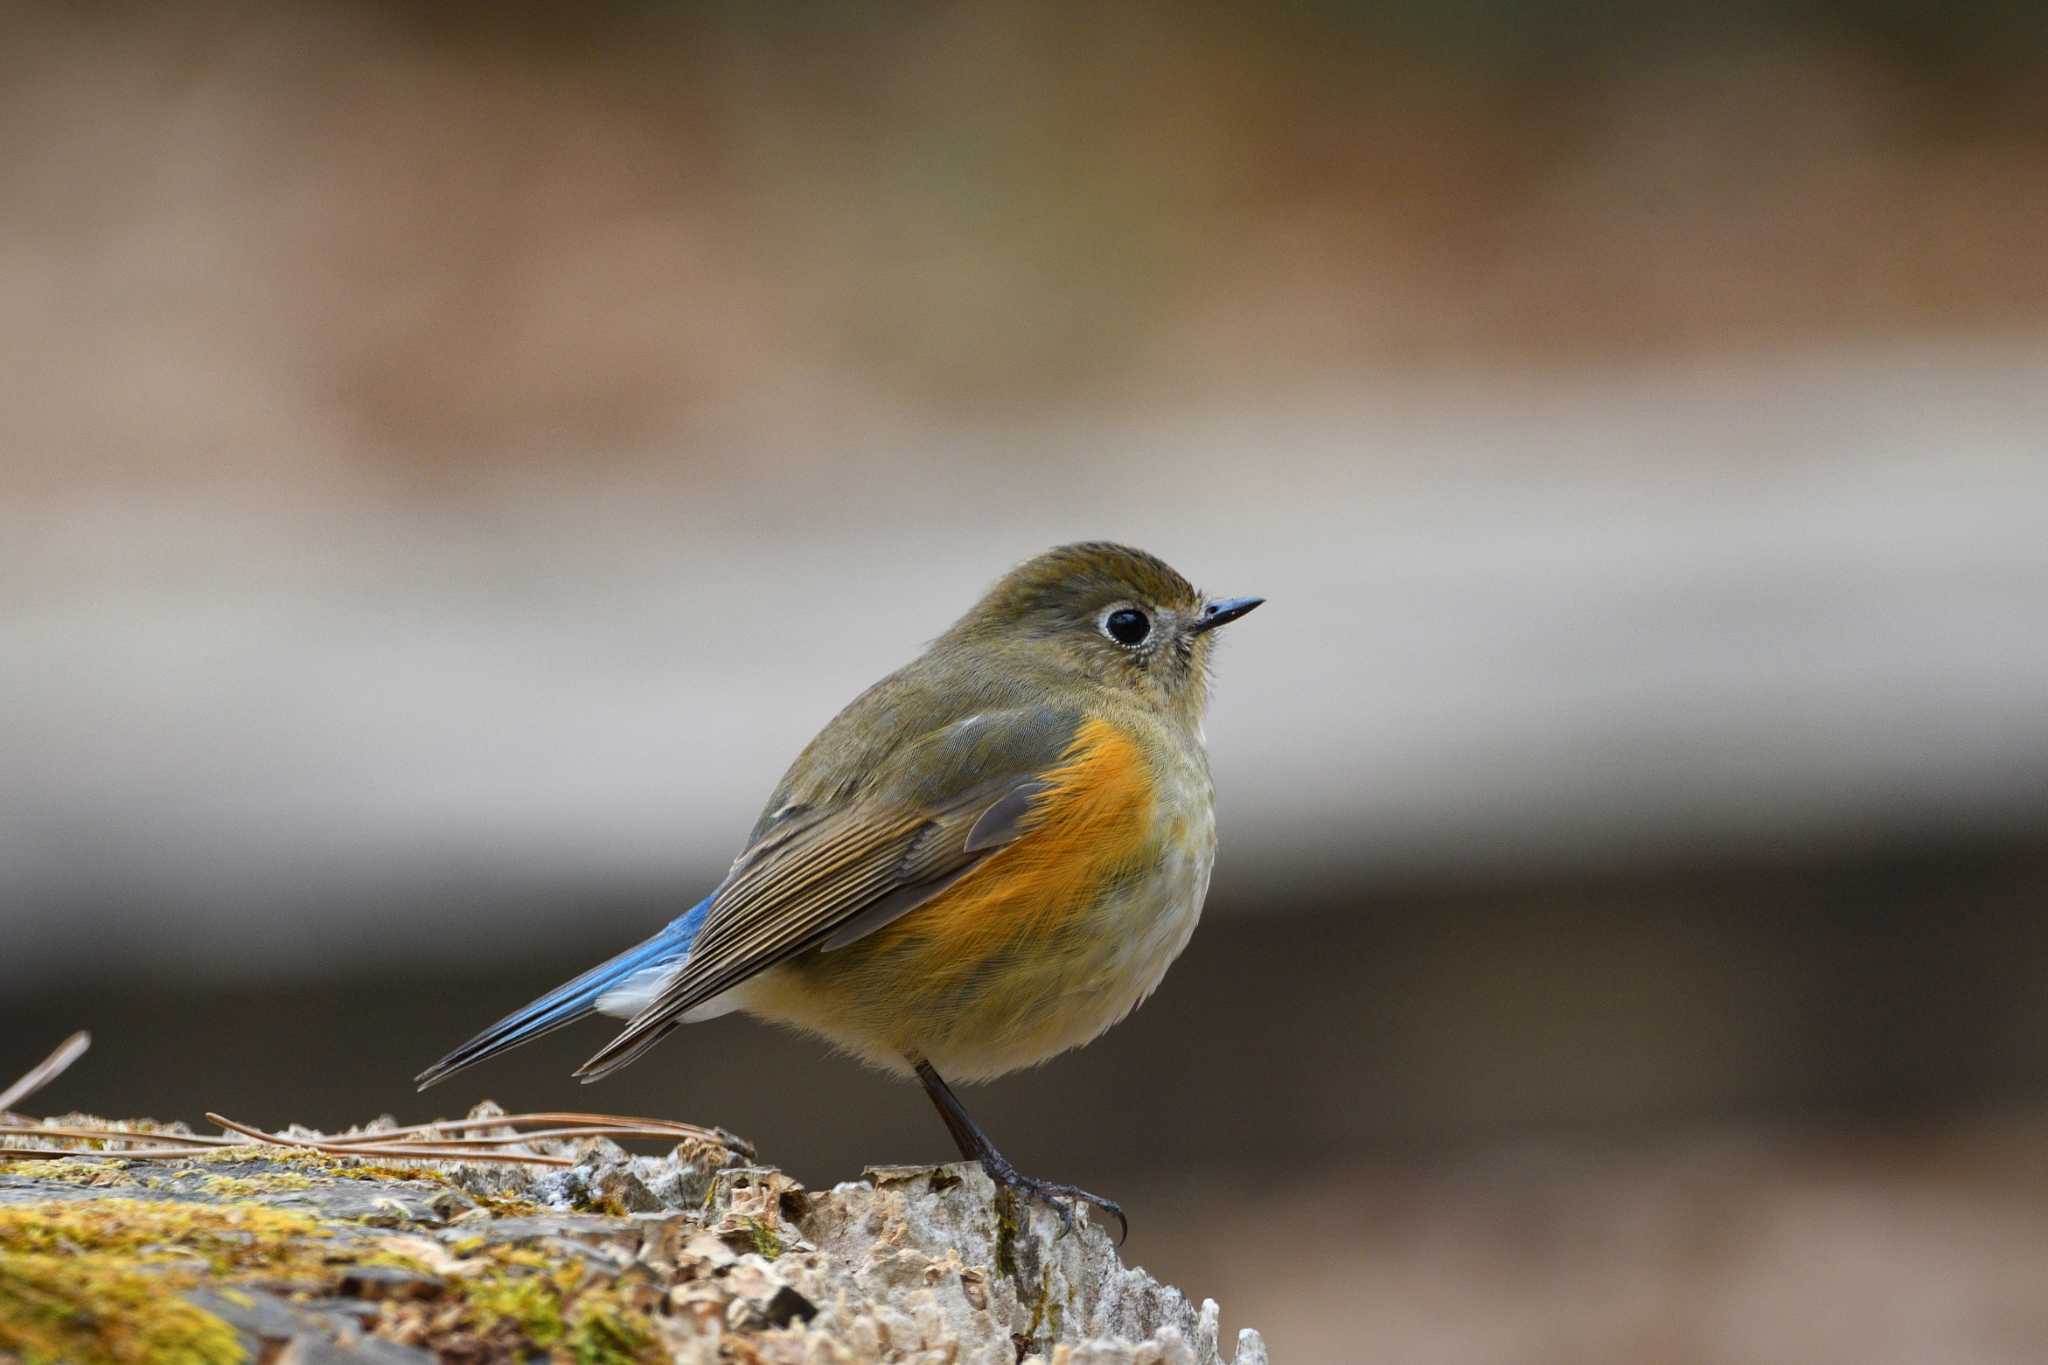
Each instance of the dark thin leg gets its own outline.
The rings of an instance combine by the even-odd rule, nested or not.
[[[1085,1200],[1118,1219],[1120,1226],[1119,1246],[1128,1237],[1128,1221],[1119,1204],[1072,1185],[1044,1181],[1021,1174],[996,1148],[968,1114],[963,1104],[931,1065],[920,1058],[914,1062],[915,1071],[945,1123],[962,1157],[978,1162],[994,1183],[1050,1206],[1059,1215],[1065,1228],[1072,1229],[1072,1199]]]

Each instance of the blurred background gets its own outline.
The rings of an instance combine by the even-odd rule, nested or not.
[[[1088,1050],[968,1096],[1020,1165],[1122,1196],[1135,1216],[1128,1256],[1267,1333],[1279,1361],[1995,1362],[2048,1352],[2048,10],[1887,0],[1689,6],[1534,3],[852,7],[712,4],[361,4],[4,6],[0,75],[0,1079],[86,1026],[97,1046],[36,1108],[321,1125],[509,1107],[591,1106],[726,1124],[810,1183],[951,1152],[922,1097],[751,1021],[706,1024],[594,1092],[567,1075],[607,1034],[579,1028],[416,1097],[407,1078],[485,1022],[665,921],[718,878],[788,758],[854,692],[916,650],[1007,565],[1053,543],[1106,535],[1154,549],[1210,590],[1271,598],[1226,644],[1210,727],[1223,845],[1205,924],[1153,1003]]]

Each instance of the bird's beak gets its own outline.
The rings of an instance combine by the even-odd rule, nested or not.
[[[1247,614],[1262,604],[1265,599],[1255,596],[1215,600],[1205,606],[1202,618],[1193,625],[1192,632],[1198,634],[1206,632]]]

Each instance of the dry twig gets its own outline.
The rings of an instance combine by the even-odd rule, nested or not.
[[[670,1119],[644,1119],[611,1113],[555,1111],[485,1115],[350,1134],[277,1134],[210,1112],[206,1120],[226,1130],[219,1138],[194,1134],[155,1134],[42,1123],[8,1112],[8,1108],[46,1086],[93,1043],[87,1033],[76,1033],[0,1095],[0,1139],[21,1138],[66,1144],[93,1142],[101,1146],[0,1146],[0,1153],[24,1156],[92,1156],[141,1159],[207,1155],[222,1149],[262,1145],[385,1160],[499,1160],[532,1166],[574,1166],[574,1157],[529,1150],[499,1150],[536,1142],[572,1142],[581,1138],[624,1138],[646,1142],[696,1142],[752,1157],[755,1148],[726,1132]]]
[[[79,1031],[70,1036],[51,1054],[0,1094],[0,1116],[4,1116],[17,1104],[56,1078],[89,1048],[91,1040],[89,1032]]]
[[[672,1143],[694,1142],[752,1156],[752,1145],[724,1131],[678,1121],[566,1111],[471,1117],[345,1134],[297,1136],[272,1132],[210,1112],[205,1117],[226,1131],[223,1136],[147,1133],[41,1123],[5,1112],[7,1108],[48,1083],[87,1049],[90,1037],[81,1031],[0,1095],[0,1139],[36,1139],[66,1143],[91,1142],[104,1145],[89,1148],[69,1145],[0,1146],[0,1155],[146,1159],[200,1156],[259,1144],[312,1151],[339,1157],[413,1161],[489,1161],[558,1167],[574,1166],[574,1157],[531,1151],[495,1150],[540,1141],[563,1142],[600,1137]]]

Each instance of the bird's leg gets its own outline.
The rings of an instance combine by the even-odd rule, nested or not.
[[[1066,1228],[1072,1229],[1071,1199],[1083,1199],[1118,1219],[1120,1226],[1119,1246],[1128,1237],[1128,1221],[1121,1207],[1115,1202],[1069,1184],[1050,1182],[1023,1175],[1003,1156],[968,1114],[963,1104],[927,1060],[914,1059],[915,1071],[953,1138],[962,1157],[977,1162],[994,1183],[1052,1207]]]

